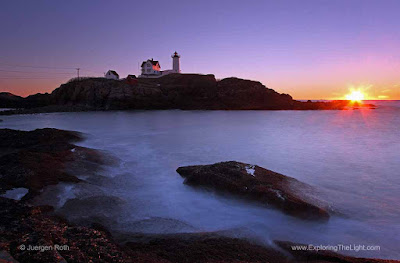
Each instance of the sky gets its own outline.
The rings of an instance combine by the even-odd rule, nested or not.
[[[2,28],[0,43],[0,91],[6,91],[23,96],[38,93],[50,92],[77,74],[75,68],[80,68],[81,76],[101,76],[109,69],[116,70],[122,78],[129,74],[139,74],[139,63],[150,58],[160,61],[162,70],[173,68],[171,54],[176,50],[181,56],[181,73],[214,74],[219,79],[231,76],[259,81],[268,87],[282,93],[288,93],[296,99],[341,99],[352,89],[361,89],[369,99],[400,99],[400,1],[394,0],[326,0],[236,1],[213,0],[191,1],[74,1],[28,1],[13,0],[1,2],[0,17]]]

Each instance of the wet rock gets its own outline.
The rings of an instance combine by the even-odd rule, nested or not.
[[[29,190],[25,188],[17,188],[10,190],[6,191],[3,195],[0,195],[2,197],[8,198],[16,200],[20,200],[27,194]]]
[[[93,197],[81,198],[83,199],[76,198],[67,200],[66,202],[57,212],[71,221],[83,225],[89,225],[93,223],[98,223],[108,225],[112,225],[116,222],[115,218],[122,213],[122,207],[125,202],[119,198],[112,196],[91,196]]]
[[[123,250],[112,239],[108,233],[98,228],[91,228],[71,225],[62,219],[58,217],[51,215],[51,208],[46,206],[38,207],[31,207],[20,202],[0,197],[0,251],[5,251],[14,259],[19,262],[83,262],[132,262]],[[30,250],[29,246],[41,248],[37,250]]]
[[[0,251],[0,262],[3,263],[17,263],[19,262],[15,260],[7,251],[3,250],[4,251]]]
[[[321,251],[305,250],[298,250],[293,247],[306,247],[309,245],[295,243],[284,241],[274,241],[278,246],[288,252],[294,257],[294,261],[303,263],[308,262],[316,262],[320,263],[329,262],[352,263],[399,263],[400,261],[394,260],[373,259],[367,258],[359,258],[348,256],[343,255],[333,252],[329,251],[325,251],[319,250]]]
[[[74,142],[80,141],[82,139],[82,135],[77,132],[61,130],[49,128],[39,129],[32,131],[26,131],[7,129],[0,129],[0,148],[3,150],[8,149],[12,150],[13,149],[32,148],[36,148],[47,147],[47,149],[51,149],[55,150],[56,147],[50,147],[52,144]]]
[[[234,161],[217,163],[212,165],[203,165],[180,167],[176,170],[180,175],[185,178],[185,183],[189,185],[208,187],[220,191],[228,192],[237,196],[251,199],[274,206],[288,214],[302,219],[323,220],[329,220],[329,213],[324,209],[308,202],[304,199],[292,189],[292,185],[304,185],[304,187],[311,187],[294,179],[258,166]]]
[[[138,233],[158,234],[181,233],[186,233],[193,232],[198,229],[185,222],[178,220],[169,218],[155,217],[145,219],[131,222],[124,223],[124,229],[129,229],[129,232]]]
[[[233,238],[224,237],[211,233],[196,233],[192,234],[158,235],[144,235],[135,242],[129,242],[126,244],[127,252],[135,262],[167,262],[171,263],[196,262],[281,262],[291,262],[280,252],[271,248],[258,245],[245,240]]]
[[[273,247],[260,245],[248,240],[226,237],[213,233],[169,234],[165,235],[155,234],[145,234],[130,236],[128,242],[118,245],[111,235],[111,233],[101,225],[95,224],[90,227],[72,225],[61,218],[52,214],[52,208],[47,206],[31,207],[22,202],[0,197],[0,262],[30,262],[70,262],[151,262],[155,263],[164,262],[169,263],[182,262],[217,262],[221,263],[236,262],[275,262],[279,263],[294,262],[343,262],[356,263],[367,262],[376,263],[397,261],[374,260],[348,257],[332,253],[319,252],[315,253],[292,252],[290,246],[295,243],[283,242],[277,242],[278,245],[292,255],[285,254]],[[34,247],[38,246],[42,249],[28,250],[29,246]]]
[[[45,204],[50,205],[58,209],[65,205],[68,200],[77,198],[82,199],[95,196],[99,196],[106,195],[106,192],[98,186],[89,183],[85,182],[73,183],[60,183],[56,185],[47,186],[42,190],[40,194],[30,201],[31,204],[38,205],[43,205]]]
[[[116,243],[109,232],[102,226],[97,224],[90,227],[72,225],[61,218],[53,215],[51,207],[46,206],[38,207],[32,207],[17,201],[4,198],[0,198],[0,251],[5,251],[0,256],[7,258],[14,259],[19,262],[135,262],[289,262],[284,255],[271,248],[263,247],[241,239],[222,237],[213,233],[157,235],[144,235],[138,236],[123,246]],[[41,246],[43,250],[28,250],[28,246]],[[60,248],[56,248],[57,244]]]
[[[43,187],[56,184],[60,182],[71,182],[75,183],[81,181],[77,177],[67,172],[66,167],[68,163],[73,163],[75,167],[85,168],[89,163],[98,166],[101,164],[101,154],[94,150],[76,146],[72,143],[82,139],[82,135],[76,132],[45,128],[32,131],[22,131],[7,129],[0,129],[0,192],[14,188],[28,188],[29,194],[24,198],[30,198],[40,192]]]

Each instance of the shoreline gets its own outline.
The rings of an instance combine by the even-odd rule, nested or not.
[[[72,113],[83,112],[114,112],[125,111],[129,112],[144,111],[166,111],[170,110],[185,111],[341,111],[364,110],[374,110],[380,108],[372,104],[368,104],[368,105],[364,107],[360,107],[337,109],[244,109],[240,110],[230,109],[217,109],[213,110],[205,109],[181,109],[177,108],[155,109],[115,109],[111,110],[99,109],[78,108],[74,107],[67,107],[45,108],[23,109],[11,109],[3,111],[0,111],[0,116],[23,115],[39,114],[48,113],[67,113],[74,112]]]

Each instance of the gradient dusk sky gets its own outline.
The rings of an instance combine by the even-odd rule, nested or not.
[[[362,87],[370,99],[400,99],[400,1],[379,0],[373,1],[342,0],[242,1],[223,1],[213,0],[191,1],[43,1],[13,1],[2,1],[0,12],[2,30],[0,46],[0,91],[7,91],[24,96],[39,92],[50,92],[76,74],[75,68],[80,67],[82,76],[101,76],[109,69],[115,69],[123,78],[128,74],[139,74],[138,64],[149,58],[159,60],[163,70],[172,68],[171,54],[176,50],[181,54],[181,69],[183,73],[213,73],[218,78],[233,76],[256,80],[277,91],[291,94],[296,99],[328,99],[343,98],[351,86]]]

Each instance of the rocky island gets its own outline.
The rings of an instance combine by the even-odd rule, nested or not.
[[[16,108],[12,110],[0,112],[1,115],[26,113],[59,112],[103,110],[161,109],[204,110],[339,110],[348,108],[348,101],[316,102],[302,102],[294,100],[287,94],[281,94],[264,86],[260,82],[235,78],[228,78],[217,81],[214,75],[185,74],[170,74],[159,78],[151,79],[139,79],[133,83],[122,80],[116,80],[101,78],[92,78],[76,79],[62,85],[51,93],[32,95],[24,98],[7,93],[0,94],[0,108]],[[364,105],[364,107],[373,107],[373,105]]]

